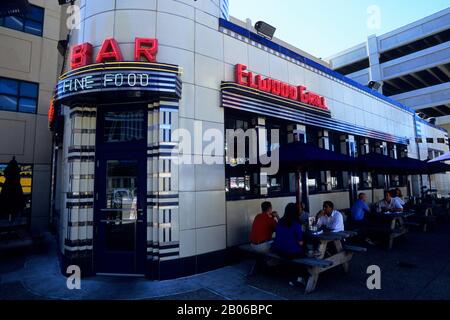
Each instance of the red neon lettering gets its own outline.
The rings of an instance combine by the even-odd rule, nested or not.
[[[247,68],[248,67],[242,64],[237,64],[235,68],[235,70],[236,82],[241,85],[247,85],[247,81],[246,79],[248,75],[247,71],[246,73]]]
[[[257,75],[255,79],[258,89],[265,92],[267,91],[267,81],[262,79],[262,77],[261,75]]]
[[[280,93],[282,97],[287,98],[289,97],[289,85],[287,84],[282,82],[281,84],[281,88]]]
[[[74,69],[82,67],[92,63],[92,45],[89,43],[82,43],[84,44],[77,45],[72,48],[71,57],[71,68]]]
[[[325,97],[321,97],[320,102],[321,106],[323,109],[328,110],[328,106],[327,106]]]
[[[254,81],[254,77],[252,72],[248,72],[247,81],[248,79],[248,85],[249,87],[257,89],[258,87],[256,83]]]
[[[298,92],[296,87],[294,86],[289,86],[289,98],[293,100],[297,100],[298,96]]]
[[[134,55],[135,61],[141,61],[141,57],[145,57],[145,59],[149,62],[156,62],[156,55],[158,51],[158,40],[156,39],[144,38],[135,38],[135,53]]]
[[[99,63],[107,61],[123,61],[122,53],[121,52],[115,39],[111,38],[105,39],[98,54],[96,58],[96,63]]]
[[[293,86],[283,82],[269,78],[262,79],[264,77],[247,71],[247,66],[238,63],[235,67],[235,73],[236,81],[238,84],[257,89],[264,92],[270,93],[274,95],[293,100],[306,104],[327,110],[328,110],[326,103],[325,97],[319,95],[315,93],[307,91],[306,86]]]
[[[267,78],[264,80],[267,84],[267,88],[266,92],[270,93],[272,89],[272,80],[269,78]]]
[[[277,80],[272,80],[272,91],[271,89],[272,94],[276,95],[280,95],[281,93],[281,82]]]
[[[308,95],[309,94],[305,93],[306,87],[302,86],[299,86],[298,89],[298,98],[300,102],[304,103],[308,103]]]
[[[316,105],[317,103],[317,96],[315,94],[311,93],[309,93],[309,104],[312,105]]]

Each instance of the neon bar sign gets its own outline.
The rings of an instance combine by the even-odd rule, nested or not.
[[[158,51],[158,40],[149,38],[135,38],[134,60],[138,62],[143,60],[149,62],[156,62],[156,55]],[[112,62],[119,62],[124,60],[120,49],[115,38],[106,38],[103,42],[99,52],[95,58],[95,63]],[[73,47],[71,51],[71,59],[70,61],[71,69],[76,69],[93,63],[93,45],[87,42]]]
[[[264,78],[260,75],[256,75],[252,72],[247,71],[247,66],[242,64],[237,64],[235,67],[235,80],[238,84],[246,86],[284,98],[296,101],[322,109],[328,110],[325,97],[319,95],[306,89],[308,88],[304,86],[295,86],[270,78]]]

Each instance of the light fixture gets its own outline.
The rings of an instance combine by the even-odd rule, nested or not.
[[[67,39],[65,40],[59,40],[58,42],[57,49],[60,54],[64,57],[66,53],[68,45],[68,41]]]
[[[255,23],[255,28],[258,34],[266,38],[271,40],[273,37],[276,30],[276,28],[272,26],[267,23],[262,21],[259,21]]]
[[[73,5],[74,4],[74,0],[58,0],[59,4],[60,5],[64,5],[69,4]]]
[[[380,86],[381,88],[381,83],[380,83],[376,81],[371,81],[368,83],[368,87],[371,89],[375,90],[379,90]]]

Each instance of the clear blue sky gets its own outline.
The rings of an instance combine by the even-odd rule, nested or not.
[[[324,58],[355,45],[365,41],[368,35],[375,34],[380,35],[444,9],[450,6],[450,0],[275,0],[230,0],[230,14],[242,20],[250,18],[254,24],[257,20],[262,20],[274,25],[277,29],[275,36],[318,57]]]

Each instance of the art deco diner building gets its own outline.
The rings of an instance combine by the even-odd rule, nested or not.
[[[352,156],[376,151],[395,158],[407,155],[416,158],[433,150],[438,154],[448,151],[448,133],[417,117],[413,110],[333,71],[323,62],[292,46],[277,39],[269,40],[261,36],[248,24],[229,17],[227,0],[82,0],[75,3],[81,6],[81,27],[71,32],[64,72],[59,79],[56,87],[52,125],[55,137],[55,212],[59,228],[59,245],[63,269],[70,264],[80,265],[84,274],[128,274],[145,275],[152,279],[168,279],[210,270],[227,263],[228,249],[247,241],[250,227],[263,199],[269,199],[280,212],[288,202],[295,201],[295,175],[290,173],[266,177],[257,166],[248,165],[232,166],[224,164],[225,146],[208,153],[204,147],[212,142],[203,133],[209,131],[224,133],[226,129],[279,129],[281,146],[297,139]],[[374,200],[380,199],[384,188],[401,187],[405,194],[420,192],[419,178],[372,176],[366,172],[352,179],[344,172],[310,172],[305,177],[309,210],[316,213],[323,200],[332,200],[338,209],[350,208],[349,182],[360,190],[374,190]],[[180,148],[180,139],[172,133],[177,129],[185,129],[193,135],[191,151]],[[445,177],[433,176],[432,184],[444,194],[450,190]],[[274,141],[260,135],[259,148],[274,148]],[[176,160],[183,155],[202,160],[193,164],[179,164]],[[427,143],[426,137],[433,138],[433,143]]]

